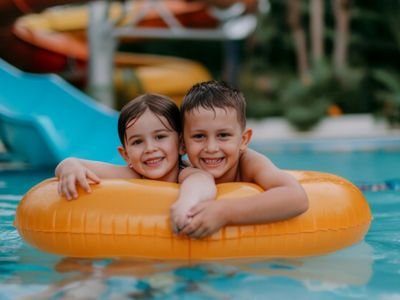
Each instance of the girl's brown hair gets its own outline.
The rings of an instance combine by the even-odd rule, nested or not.
[[[170,98],[156,94],[144,94],[135,98],[126,104],[121,110],[118,121],[118,134],[122,145],[125,146],[126,131],[129,123],[133,120],[140,117],[147,109],[154,113],[157,117],[163,117],[167,120],[168,124],[164,124],[162,119],[159,118],[165,127],[177,132],[179,136],[182,131],[179,109],[175,103]]]

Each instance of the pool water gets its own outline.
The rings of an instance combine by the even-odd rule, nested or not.
[[[256,149],[265,153],[281,168],[314,170],[334,173],[350,180],[362,187],[370,205],[374,218],[364,242],[325,256],[294,259],[232,260],[209,263],[197,263],[123,260],[114,259],[98,260],[64,258],[41,252],[23,242],[12,224],[18,202],[30,187],[53,174],[53,170],[12,169],[0,171],[0,299],[291,299],[400,299],[400,154],[399,150],[351,151],[340,152],[314,151],[269,152],[267,145],[255,144]]]

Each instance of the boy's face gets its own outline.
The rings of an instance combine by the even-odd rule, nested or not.
[[[236,111],[232,108],[221,109],[215,107],[215,111],[206,109],[200,107],[185,114],[184,133],[184,142],[187,154],[190,161],[194,167],[199,168],[213,175],[217,183],[235,181],[237,176],[240,153],[246,149],[251,137],[251,130],[249,129],[243,131],[237,117]]]

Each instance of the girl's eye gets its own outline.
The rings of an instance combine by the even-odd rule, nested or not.
[[[133,140],[131,144],[134,145],[138,145],[142,143],[142,140],[138,139],[139,140]]]
[[[157,134],[156,139],[159,140],[163,139],[167,137],[167,135],[158,135]]]

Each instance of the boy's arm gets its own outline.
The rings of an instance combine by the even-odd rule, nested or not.
[[[263,223],[278,221],[287,219],[298,215],[304,212],[308,209],[308,197],[301,185],[294,177],[275,166],[270,160],[263,155],[252,150],[248,151],[241,162],[242,168],[242,173],[246,182],[252,182],[257,184],[265,190],[259,194],[232,200],[228,205],[232,208],[227,212],[228,223],[240,224]]]
[[[121,166],[95,161],[85,160],[71,157],[61,161],[55,170],[55,176],[59,178],[58,191],[60,195],[64,196],[69,200],[78,197],[77,189],[77,185],[79,185],[87,192],[92,192],[89,183],[96,184],[100,182],[100,179],[115,178],[139,178],[138,174],[130,169],[126,166]]]
[[[304,212],[308,209],[308,199],[306,193],[296,179],[287,173],[277,168],[270,160],[254,151],[248,150],[245,157],[242,158],[241,164],[242,180],[248,182],[254,182],[266,190],[262,193],[251,196],[231,199],[224,201],[218,201],[202,203],[193,208],[189,213],[193,216],[193,220],[185,229],[184,233],[195,238],[201,238],[211,234],[218,230],[223,226],[229,224],[250,224],[265,223],[287,219],[298,215]]]
[[[186,225],[190,222],[190,219],[187,212],[193,207],[200,202],[208,200],[215,200],[217,191],[213,176],[199,169],[188,167],[181,171],[179,177],[179,182],[181,183],[177,201],[171,206],[171,214],[172,226],[175,232],[177,233]]]

